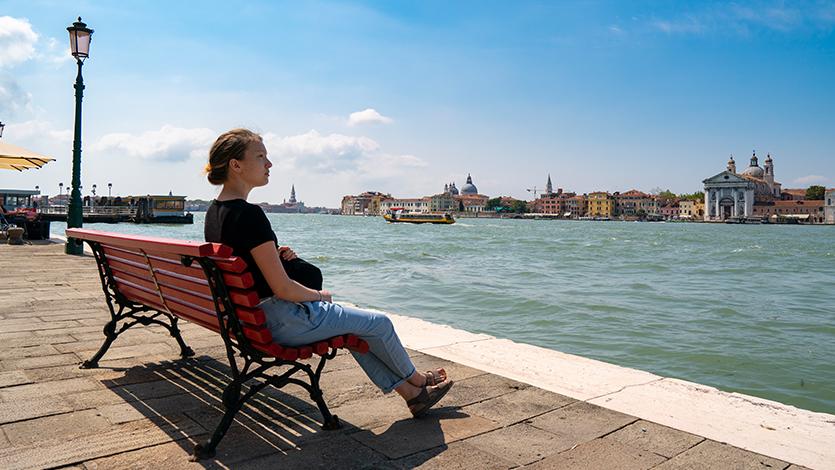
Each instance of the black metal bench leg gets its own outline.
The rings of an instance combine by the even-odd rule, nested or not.
[[[181,356],[185,358],[186,357],[190,357],[195,355],[193,349],[186,345],[181,335],[178,325],[178,318],[175,316],[171,316],[171,324],[170,333],[177,341],[181,349]]]
[[[311,399],[315,401],[323,418],[322,430],[335,430],[343,428],[337,416],[331,414],[327,405],[323,397],[323,394],[319,384],[319,379],[323,365],[326,359],[324,356],[321,360],[321,365],[317,368],[317,372],[307,371],[310,379],[310,386],[308,389]]]
[[[117,325],[118,318],[114,318],[104,326],[105,341],[95,355],[90,359],[82,363],[79,368],[83,369],[94,368],[98,367],[98,361],[102,358],[118,335],[115,330]]]
[[[210,438],[205,444],[199,444],[195,445],[193,455],[190,461],[197,461],[208,458],[214,457],[216,447],[225,435],[233,421],[235,416],[240,409],[243,403],[240,397],[241,385],[238,381],[234,381],[223,391],[223,402],[226,410],[223,417]]]

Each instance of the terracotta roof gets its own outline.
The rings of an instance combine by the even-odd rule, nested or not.
[[[824,200],[804,200],[800,201],[794,200],[796,201],[774,201],[773,205],[777,207],[805,206],[824,206]]]
[[[806,190],[804,189],[800,189],[792,188],[790,189],[783,189],[782,192],[788,193],[794,195],[798,195],[805,196],[806,192]]]

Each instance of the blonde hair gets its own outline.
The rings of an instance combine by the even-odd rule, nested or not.
[[[239,128],[230,130],[220,135],[213,144],[209,152],[209,159],[207,164],[204,169],[207,174],[207,178],[210,183],[214,185],[220,185],[226,182],[228,175],[229,163],[231,159],[240,160],[244,158],[246,149],[249,144],[255,142],[262,142],[261,136],[254,132],[247,129]]]

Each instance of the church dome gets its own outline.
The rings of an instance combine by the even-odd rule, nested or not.
[[[742,172],[742,176],[743,175],[751,176],[757,178],[762,178],[764,174],[764,170],[761,167],[757,166],[750,166],[746,169]]]
[[[741,174],[747,176],[757,178],[761,178],[764,176],[764,172],[763,168],[759,167],[758,163],[758,159],[755,152],[754,152],[751,158],[749,167],[744,170]]]
[[[460,191],[460,195],[474,195],[479,193],[476,187],[472,182],[472,177],[468,174],[467,180],[465,185],[463,185]]]

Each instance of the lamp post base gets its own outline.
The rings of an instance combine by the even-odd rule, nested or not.
[[[75,239],[71,238],[67,238],[67,241],[65,245],[65,254],[72,255],[83,255],[83,243],[78,243]]]

